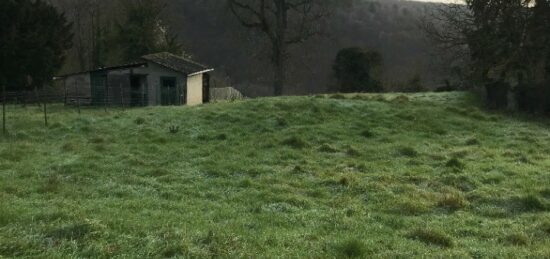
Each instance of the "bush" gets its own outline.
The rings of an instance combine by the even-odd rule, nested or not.
[[[550,111],[550,90],[543,86],[538,86],[521,85],[518,89],[516,93],[516,98],[519,110],[526,112],[533,113],[542,112],[546,112]]]
[[[345,93],[360,92],[382,92],[382,85],[376,78],[382,63],[382,57],[378,52],[366,51],[360,48],[347,48],[339,51],[333,66],[334,75],[338,81],[338,91]]]
[[[510,87],[509,83],[498,81],[496,82],[490,83],[486,85],[486,97],[487,107],[490,109],[506,109],[508,106],[508,95]]]
[[[419,74],[415,74],[407,83],[407,84],[403,90],[406,92],[421,92],[426,90],[424,86],[422,84],[422,79],[420,75]]]

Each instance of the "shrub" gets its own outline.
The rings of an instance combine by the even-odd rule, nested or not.
[[[339,252],[343,255],[349,258],[355,258],[364,257],[367,252],[367,250],[365,244],[359,240],[355,239],[350,239],[341,243],[338,247]]]
[[[454,243],[452,239],[445,234],[439,231],[427,229],[417,229],[415,230],[410,232],[408,236],[409,238],[417,240],[426,243],[426,244],[437,245],[437,246],[449,248],[454,246]]]
[[[426,90],[426,89],[422,83],[422,79],[420,75],[418,74],[414,74],[413,77],[408,80],[407,84],[403,90],[403,91],[408,92],[421,92]]]
[[[382,91],[382,86],[377,77],[379,76],[382,62],[382,56],[377,52],[364,50],[360,48],[346,48],[339,51],[333,66],[334,74],[338,82],[338,90],[345,93],[358,92],[378,92]]]

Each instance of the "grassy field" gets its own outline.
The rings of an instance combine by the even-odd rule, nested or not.
[[[84,109],[79,116],[75,109],[56,106],[50,109],[50,126],[44,129],[41,110],[34,106],[24,108],[10,106],[8,112],[9,137],[0,138],[0,257],[235,257],[266,258],[311,257],[316,258],[375,257],[491,257],[495,258],[550,257],[550,121],[528,119],[520,116],[488,113],[477,108],[475,97],[462,93],[443,94],[330,96],[270,98],[204,105],[199,107],[161,107],[121,110]]]

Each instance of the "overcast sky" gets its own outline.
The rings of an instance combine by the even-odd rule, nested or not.
[[[415,0],[413,1],[429,2],[438,2],[449,3],[456,2],[456,0]]]

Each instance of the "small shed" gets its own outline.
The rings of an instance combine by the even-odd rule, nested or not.
[[[174,105],[196,105],[209,102],[210,90],[210,79],[209,72],[214,70],[190,59],[164,52],[144,56],[136,62],[60,76],[63,81],[65,92],[65,104],[75,104],[97,106],[150,106],[163,105],[167,106]]]

